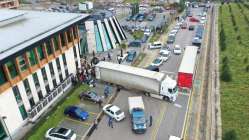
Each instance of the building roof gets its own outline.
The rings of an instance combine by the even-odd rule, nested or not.
[[[98,67],[106,69],[110,69],[115,71],[119,71],[125,73],[131,74],[135,74],[142,77],[153,79],[158,81],[162,81],[164,79],[165,75],[164,73],[157,72],[144,69],[131,66],[119,64],[109,62],[101,61],[95,66]]]
[[[188,73],[193,74],[194,72],[196,59],[198,48],[199,47],[193,46],[186,46],[185,49],[181,64],[179,68],[179,71],[177,72]]]
[[[0,11],[0,40],[1,44],[0,51],[0,60],[1,60],[39,41],[71,25],[87,17],[89,15],[85,14],[65,13],[46,12],[34,11],[14,10],[10,10],[4,9]],[[15,18],[19,18],[16,21]],[[10,23],[6,24],[6,21]]]

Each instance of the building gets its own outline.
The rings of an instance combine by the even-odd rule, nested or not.
[[[0,0],[0,9],[3,8],[10,8],[8,9],[18,8],[19,6],[19,0]]]
[[[89,16],[88,20],[84,22],[84,26],[80,26],[81,37],[81,41],[80,54],[90,53],[94,52],[97,53],[106,51],[117,48],[118,45],[122,43],[122,41],[126,40],[126,36],[124,32],[117,19],[112,12],[104,10],[100,10],[96,12]],[[86,34],[83,33],[86,32]]]
[[[7,135],[8,130],[13,135],[17,134],[18,132],[26,123],[35,121],[51,104],[64,94],[67,89],[71,86],[71,76],[76,73],[76,69],[80,64],[79,50],[80,42],[79,28],[78,25],[83,22],[88,16],[84,14],[77,14],[45,12],[26,11],[14,10],[0,10],[0,40],[1,44],[0,51],[0,140],[4,139]]]
[[[85,1],[87,2],[79,2],[78,7],[79,5],[79,10],[82,11],[86,11],[94,9],[93,8],[93,2],[89,1]]]

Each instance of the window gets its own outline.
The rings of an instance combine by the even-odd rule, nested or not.
[[[66,67],[67,64],[65,56],[65,52],[64,54],[62,54],[63,63]]]
[[[37,92],[39,100],[42,100],[43,99],[43,95],[41,90],[40,90]]]
[[[43,52],[42,45],[38,46],[37,49],[38,55],[40,60],[42,60],[46,57],[45,56]]]
[[[63,81],[63,77],[61,73],[59,76],[59,77],[61,84]]]
[[[24,81],[23,79],[24,88],[25,86],[26,93],[28,97],[31,95],[31,91],[30,86],[28,80],[29,79],[25,79]]]
[[[27,117],[27,113],[25,109],[24,105],[20,105],[22,106],[19,106],[19,110],[24,121]]]
[[[3,70],[2,66],[0,66],[0,85],[3,85],[7,80],[7,79]]]
[[[35,104],[33,97],[29,99],[29,102],[32,109],[35,105]]]
[[[47,78],[47,76],[45,68],[42,68],[41,70],[44,81],[45,83],[48,79]]]
[[[27,52],[28,57],[31,65],[32,66],[37,64],[37,60],[35,56],[34,50],[31,50]]]
[[[21,56],[17,57],[17,58],[20,68],[21,71],[25,71],[27,68],[27,64],[23,56]]]
[[[35,73],[32,75],[34,83],[36,87],[37,88],[41,87],[40,86],[38,78],[37,73]]]
[[[66,45],[66,40],[64,34],[65,33],[61,33],[60,35],[62,46],[63,47],[67,46]]]
[[[48,83],[45,87],[47,94],[49,94],[50,90]]]
[[[68,69],[65,69],[66,78],[67,76],[68,78],[69,74]]]
[[[77,58],[77,54],[76,47],[73,47],[74,55],[75,58]]]
[[[59,37],[57,36],[55,37],[54,38],[54,47],[56,51],[59,50]]]
[[[59,58],[56,58],[56,63],[58,71],[61,71],[61,68]]]
[[[11,78],[15,78],[18,74],[16,69],[15,64],[13,60],[11,60],[6,63],[6,64],[10,74]]]
[[[51,55],[53,52],[50,40],[47,40],[46,43],[46,50],[48,55]]]
[[[73,39],[72,36],[70,29],[67,31],[66,31],[69,43],[70,41],[71,43]]]
[[[2,140],[7,136],[4,128],[1,122],[0,123],[0,139]]]
[[[19,103],[22,102],[22,98],[21,98],[19,90],[17,86],[14,86],[12,89],[16,100],[18,104]]]
[[[53,86],[56,87],[57,85],[56,79],[52,79],[54,80],[51,82],[53,82]]]
[[[76,25],[73,29],[73,33],[75,38],[78,37],[78,33]]]
[[[49,64],[49,68],[50,70],[51,76],[54,76],[55,73],[54,72],[53,66],[51,61]]]

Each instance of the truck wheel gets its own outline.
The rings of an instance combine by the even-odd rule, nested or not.
[[[166,96],[165,97],[164,95],[163,100],[168,101],[170,101],[170,98]]]

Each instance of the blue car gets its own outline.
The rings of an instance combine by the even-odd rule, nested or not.
[[[83,109],[79,107],[75,106],[70,106],[68,107],[64,110],[64,114],[71,117],[71,118],[78,119],[84,121],[88,119],[89,115],[90,114]]]
[[[128,52],[128,55],[126,61],[129,62],[133,62],[134,58],[135,60],[136,55],[136,51],[134,50],[132,50]]]

